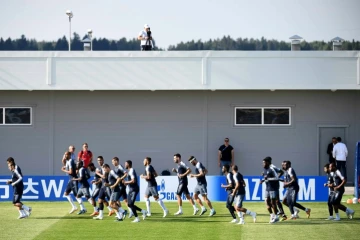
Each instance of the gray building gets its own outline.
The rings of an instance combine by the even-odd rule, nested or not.
[[[218,174],[217,152],[225,137],[230,137],[230,143],[235,149],[235,161],[244,175],[259,175],[262,169],[262,159],[266,156],[272,156],[277,166],[284,160],[291,160],[299,175],[322,175],[322,167],[328,160],[326,149],[333,136],[341,136],[349,148],[348,167],[349,181],[353,181],[354,154],[356,142],[360,140],[360,52],[222,52],[201,51],[197,52],[0,52],[0,158],[3,166],[7,157],[13,156],[26,175],[61,175],[61,159],[65,150],[72,144],[80,151],[82,143],[87,142],[94,156],[102,155],[108,164],[113,156],[119,156],[121,163],[130,158],[138,172],[142,172],[144,156],[153,157],[153,164],[158,172],[174,167],[173,154],[179,152],[185,160],[192,154],[205,164],[211,174]],[[0,175],[8,175],[7,167],[1,167]]]

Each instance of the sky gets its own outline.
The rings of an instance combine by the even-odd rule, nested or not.
[[[81,37],[85,35],[88,29],[92,29],[95,38],[105,38],[117,40],[123,37],[130,38],[136,37],[143,28],[144,24],[149,24],[158,47],[165,48],[176,43],[200,39],[204,41],[229,35],[233,38],[265,38],[289,41],[289,37],[296,34],[302,37],[307,41],[320,40],[328,41],[337,36],[347,40],[360,40],[360,0],[219,0],[183,0],[179,1],[163,0],[62,0],[0,0],[0,38],[18,38],[23,34],[28,38],[34,38],[39,41],[44,40],[56,40],[64,35],[68,38],[69,32],[68,16],[64,13],[69,9],[73,11],[74,16],[71,22],[73,32],[79,33]]]

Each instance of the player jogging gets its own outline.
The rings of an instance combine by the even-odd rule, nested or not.
[[[197,209],[193,200],[190,195],[188,188],[188,181],[187,176],[190,172],[191,174],[191,169],[181,160],[181,156],[179,153],[175,153],[177,154],[174,154],[174,161],[177,165],[177,169],[173,168],[172,171],[176,173],[177,173],[179,183],[176,194],[179,210],[173,215],[181,215],[183,214],[182,209],[182,196],[183,192],[184,194],[189,201],[191,205],[192,205],[194,210],[194,214],[192,215],[196,215],[199,210],[198,207]]]
[[[151,159],[150,157],[146,157],[143,162],[145,167],[145,174],[141,174],[140,177],[146,180],[148,184],[148,185],[145,191],[145,196],[144,196],[146,204],[147,210],[147,216],[151,216],[150,203],[149,197],[152,196],[157,203],[159,204],[163,211],[163,217],[167,217],[168,211],[165,206],[163,202],[159,197],[159,195],[157,189],[157,183],[155,178],[159,175],[157,173],[151,164]]]
[[[207,195],[207,183],[205,175],[207,174],[207,170],[206,169],[201,162],[197,161],[197,160],[194,156],[190,156],[189,161],[194,167],[195,165],[195,174],[190,174],[191,178],[195,177],[197,181],[197,184],[194,191],[194,198],[201,207],[201,209],[200,216],[204,214],[207,210],[202,203],[202,202],[198,195],[201,194],[204,200],[210,209],[210,213],[209,216],[212,216],[216,214],[216,212],[213,208],[211,203]]]

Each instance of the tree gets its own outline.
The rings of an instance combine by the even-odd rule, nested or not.
[[[26,38],[25,35],[21,35],[21,38],[16,40],[16,50],[28,50],[28,43]]]
[[[81,40],[80,39],[80,38],[79,34],[78,34],[74,32],[73,34],[73,38],[71,40],[71,50],[74,51],[82,51],[83,49],[83,44]]]
[[[68,49],[68,42],[65,36],[62,36],[64,37],[58,39],[56,43],[55,48],[54,50],[59,51],[67,51]]]
[[[4,50],[7,51],[15,50],[16,49],[10,37],[4,42]]]
[[[1,39],[0,37],[0,51],[4,50],[5,46],[5,42],[2,37]]]
[[[210,39],[206,41],[198,40],[192,40],[185,42],[182,41],[175,45],[170,45],[168,48],[169,51],[218,50],[230,50],[253,51],[288,51],[292,48],[290,42],[280,41],[273,39],[266,39],[264,36],[259,39],[249,38],[238,38],[236,39],[232,38],[228,35],[217,39]],[[56,42],[48,41],[37,42],[35,39],[27,39],[25,35],[21,35],[20,38],[12,40],[11,38],[6,39],[0,38],[0,50],[7,51],[13,51],[11,50],[21,51],[38,50],[49,51],[53,50],[58,51],[68,51],[68,41],[65,36],[59,38]],[[130,39],[122,38],[118,40],[111,40],[104,38],[93,39],[93,51],[140,51],[140,42],[135,38]],[[333,47],[333,42],[317,41],[309,42],[303,41],[301,43],[301,50],[306,51],[331,51]],[[73,33],[73,37],[71,43],[71,50],[78,51],[83,51],[83,44],[78,33]],[[360,50],[360,41],[356,41],[354,39],[351,41],[343,41],[342,50]],[[155,45],[154,50],[162,50]],[[87,37],[86,34],[83,39]]]

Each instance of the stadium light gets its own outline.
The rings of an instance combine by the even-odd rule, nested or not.
[[[71,19],[73,16],[73,14],[71,10],[67,10],[66,13],[66,14],[69,18],[69,51],[71,51]]]

